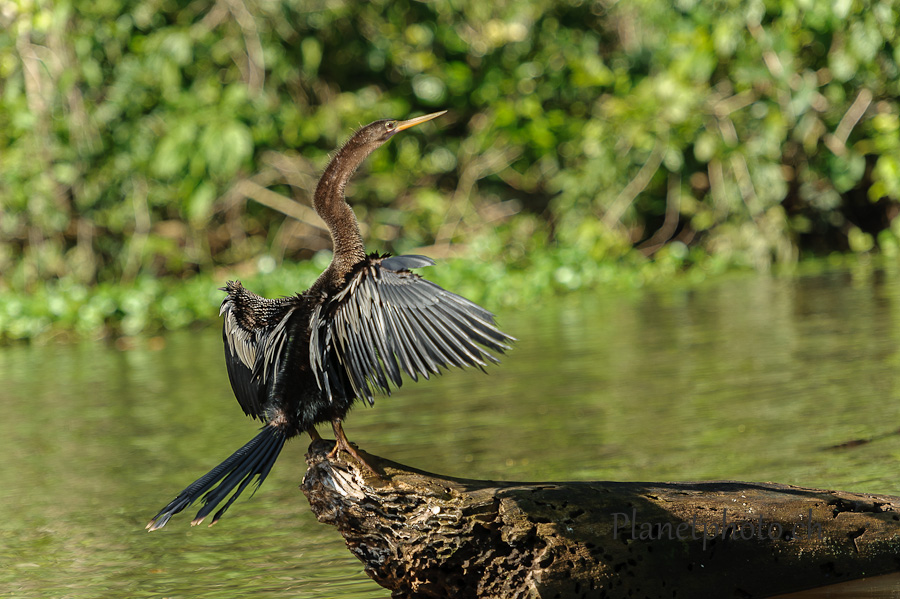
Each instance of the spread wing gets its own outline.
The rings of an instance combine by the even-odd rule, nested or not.
[[[388,394],[392,386],[400,387],[402,371],[414,380],[441,372],[441,368],[475,366],[479,367],[498,360],[483,348],[502,353],[509,348],[507,342],[514,340],[496,327],[491,313],[472,302],[414,274],[409,269],[434,265],[433,260],[423,256],[402,256],[383,258],[371,255],[349,278],[343,288],[316,308],[311,319],[310,359],[319,387],[327,396],[358,397],[374,403],[372,388]]]
[[[223,334],[227,371],[235,395],[245,413],[255,418],[263,419],[263,407],[287,349],[288,325],[298,305],[296,297],[273,299],[263,298],[244,289],[239,282],[229,282],[223,290],[228,293],[220,308],[220,315],[224,317]]]

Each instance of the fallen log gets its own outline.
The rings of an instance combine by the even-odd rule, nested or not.
[[[659,483],[629,482],[571,482],[523,483],[470,480],[435,475],[360,452],[382,475],[377,478],[346,454],[330,461],[325,455],[333,442],[315,441],[307,454],[308,470],[301,487],[319,521],[337,526],[351,552],[365,564],[366,573],[396,598],[451,598],[724,597],[763,597],[900,570],[900,497],[812,489],[780,484],[727,481]]]

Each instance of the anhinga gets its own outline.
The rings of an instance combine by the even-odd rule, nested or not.
[[[373,389],[385,393],[401,385],[401,371],[415,381],[448,367],[482,366],[498,360],[478,345],[502,353],[513,338],[497,329],[491,312],[410,272],[435,263],[425,256],[366,255],[355,215],[343,196],[350,176],[369,154],[399,132],[444,114],[445,110],[405,121],[379,120],[359,129],[330,161],[316,188],[313,206],[329,228],[334,247],[332,262],[307,291],[290,297],[266,299],[244,289],[239,281],[228,282],[220,313],[224,317],[223,334],[228,374],[234,392],[245,413],[266,423],[257,436],[200,479],[191,484],[157,514],[146,527],[150,530],[160,529],[174,515],[201,498],[204,505],[191,524],[198,524],[232,493],[212,519],[214,524],[253,480],[258,487],[268,475],[287,439],[306,432],[314,439],[320,438],[314,426],[330,420],[337,440],[330,456],[343,449],[368,467],[348,441],[340,423],[357,398],[374,404]]]

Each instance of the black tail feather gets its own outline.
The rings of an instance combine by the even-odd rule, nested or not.
[[[258,489],[271,470],[286,441],[286,435],[272,425],[266,425],[258,435],[205,475],[187,487],[171,502],[162,509],[147,525],[147,530],[152,531],[163,527],[172,516],[180,512],[202,497],[203,506],[191,524],[198,525],[236,487],[238,487],[225,504],[215,515],[211,524],[215,524],[249,484],[255,480]]]
[[[224,513],[254,479],[254,475],[258,477],[257,489],[267,475],[283,447],[284,436],[270,438],[264,443],[252,454],[247,458],[248,463],[238,470],[232,472],[215,488],[206,493],[203,499],[205,505],[198,513],[191,525],[200,524],[206,517],[231,491],[237,485],[238,487],[225,504],[215,515],[211,524],[215,524]]]

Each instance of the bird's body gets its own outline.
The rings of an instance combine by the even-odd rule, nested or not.
[[[358,130],[330,161],[316,188],[314,207],[329,227],[335,248],[331,264],[305,293],[269,300],[247,290],[238,282],[227,283],[221,310],[227,369],[233,390],[245,413],[266,423],[255,438],[186,489],[152,519],[147,529],[158,530],[173,516],[201,497],[204,505],[192,523],[197,525],[231,493],[229,500],[215,513],[213,524],[251,482],[263,483],[286,440],[305,432],[318,439],[315,425],[331,421],[336,437],[335,451],[346,450],[362,461],[343,434],[341,422],[357,399],[374,403],[374,391],[385,393],[402,384],[401,372],[414,379],[440,373],[442,367],[482,366],[497,359],[479,346],[503,353],[512,338],[495,327],[492,314],[466,299],[449,292],[410,271],[435,264],[425,256],[366,255],[355,216],[344,198],[344,187],[361,161],[396,133],[444,113],[437,113],[405,121],[377,121]]]

